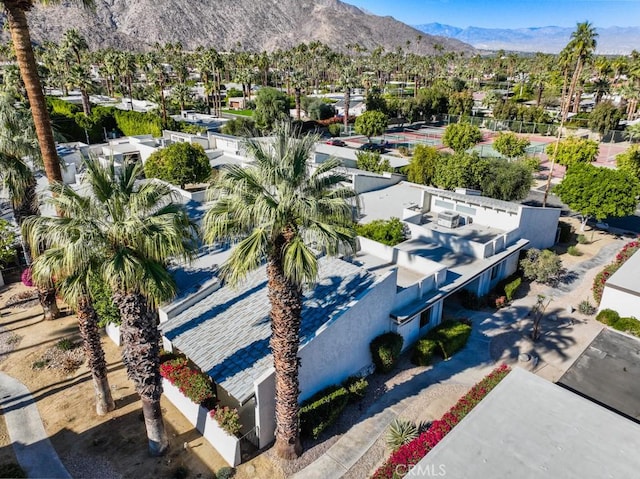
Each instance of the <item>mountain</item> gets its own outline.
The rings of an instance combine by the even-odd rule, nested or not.
[[[392,18],[376,16],[338,0],[174,0],[95,0],[95,12],[87,12],[69,2],[63,2],[59,5],[44,7],[37,2],[28,19],[34,41],[59,40],[66,29],[77,28],[94,48],[107,47],[145,49],[156,43],[179,42],[189,51],[201,45],[222,50],[241,49],[253,51],[271,51],[296,45],[302,42],[319,41],[339,50],[348,44],[358,44],[371,50],[379,46],[391,51],[401,46],[417,53],[432,53],[434,44],[440,44],[451,50],[472,52],[473,48],[455,39],[434,38]]]
[[[475,27],[460,28],[436,23],[416,25],[416,28],[428,34],[445,36],[471,44],[475,48],[485,50],[497,50],[501,49],[514,51],[531,52],[558,53],[567,44],[574,28],[552,26],[511,29],[494,29]],[[599,35],[597,39],[598,43],[596,52],[600,54],[628,54],[634,49],[640,48],[640,27],[611,27],[595,29]]]

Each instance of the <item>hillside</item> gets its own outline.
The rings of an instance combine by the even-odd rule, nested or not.
[[[185,49],[194,49],[198,46],[213,47],[219,50],[241,49],[253,51],[270,51],[316,40],[339,50],[348,44],[358,44],[372,50],[380,45],[389,51],[409,43],[409,50],[425,54],[433,52],[433,45],[439,43],[449,50],[472,51],[471,47],[457,40],[431,37],[392,18],[372,15],[338,0],[268,0],[257,2],[246,0],[138,0],[134,1],[116,0],[96,0],[96,13],[86,12],[65,2],[58,6],[48,7],[38,6],[28,15],[34,41],[58,40],[66,29],[76,28],[85,36],[93,48],[108,47],[145,49],[155,43],[180,42]]]
[[[441,35],[468,43],[477,49],[490,50],[496,50],[500,49],[516,51],[531,52],[557,53],[567,44],[574,29],[570,28],[553,26],[511,29],[494,29],[474,27],[460,28],[436,23],[415,26],[420,30],[432,35]],[[640,27],[610,27],[596,29],[599,35],[597,53],[602,54],[629,54],[634,48],[638,50],[640,43]]]

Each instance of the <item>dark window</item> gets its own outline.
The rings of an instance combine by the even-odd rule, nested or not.
[[[493,280],[497,277],[498,273],[499,266],[496,266],[492,268],[491,273],[491,280]]]
[[[425,326],[430,322],[430,317],[431,311],[432,310],[429,309],[422,311],[420,315],[420,328],[424,327]]]

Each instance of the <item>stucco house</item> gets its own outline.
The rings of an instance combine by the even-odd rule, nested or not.
[[[638,281],[638,271],[640,271],[640,253],[636,252],[606,281],[599,308],[600,310],[607,309],[611,309],[617,311],[621,317],[634,317],[638,318],[640,314],[640,285]]]
[[[515,271],[520,251],[527,246],[545,247],[554,244],[560,210],[524,206],[468,194],[445,191],[404,182],[362,193],[363,213],[362,222],[395,216],[402,219],[411,233],[410,239],[392,248],[361,237],[358,254],[343,259],[324,257],[319,258],[319,279],[315,288],[305,292],[301,335],[300,400],[306,399],[322,388],[342,381],[351,375],[370,373],[372,362],[369,350],[371,340],[384,332],[395,331],[403,336],[405,349],[441,321],[443,309],[457,291],[467,289],[482,297],[501,280]],[[233,288],[218,281],[214,272],[229,256],[229,245],[219,245],[205,252],[192,265],[176,268],[176,275],[183,287],[178,299],[160,309],[160,321],[166,350],[178,349],[212,377],[217,386],[218,396],[223,404],[238,408],[243,425],[242,434],[259,448],[268,445],[274,439],[274,374],[269,347],[270,329],[265,267],[253,272],[239,287]]]

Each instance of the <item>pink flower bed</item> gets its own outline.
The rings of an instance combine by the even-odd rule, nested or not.
[[[640,241],[634,240],[625,245],[616,256],[615,261],[607,266],[595,276],[592,288],[593,296],[597,303],[600,303],[606,282],[632,255],[640,249]]]
[[[511,370],[507,365],[501,365],[475,385],[446,413],[439,419],[432,423],[428,430],[410,442],[402,446],[390,456],[388,460],[373,474],[372,479],[395,479],[403,476],[415,465],[453,429]]]

